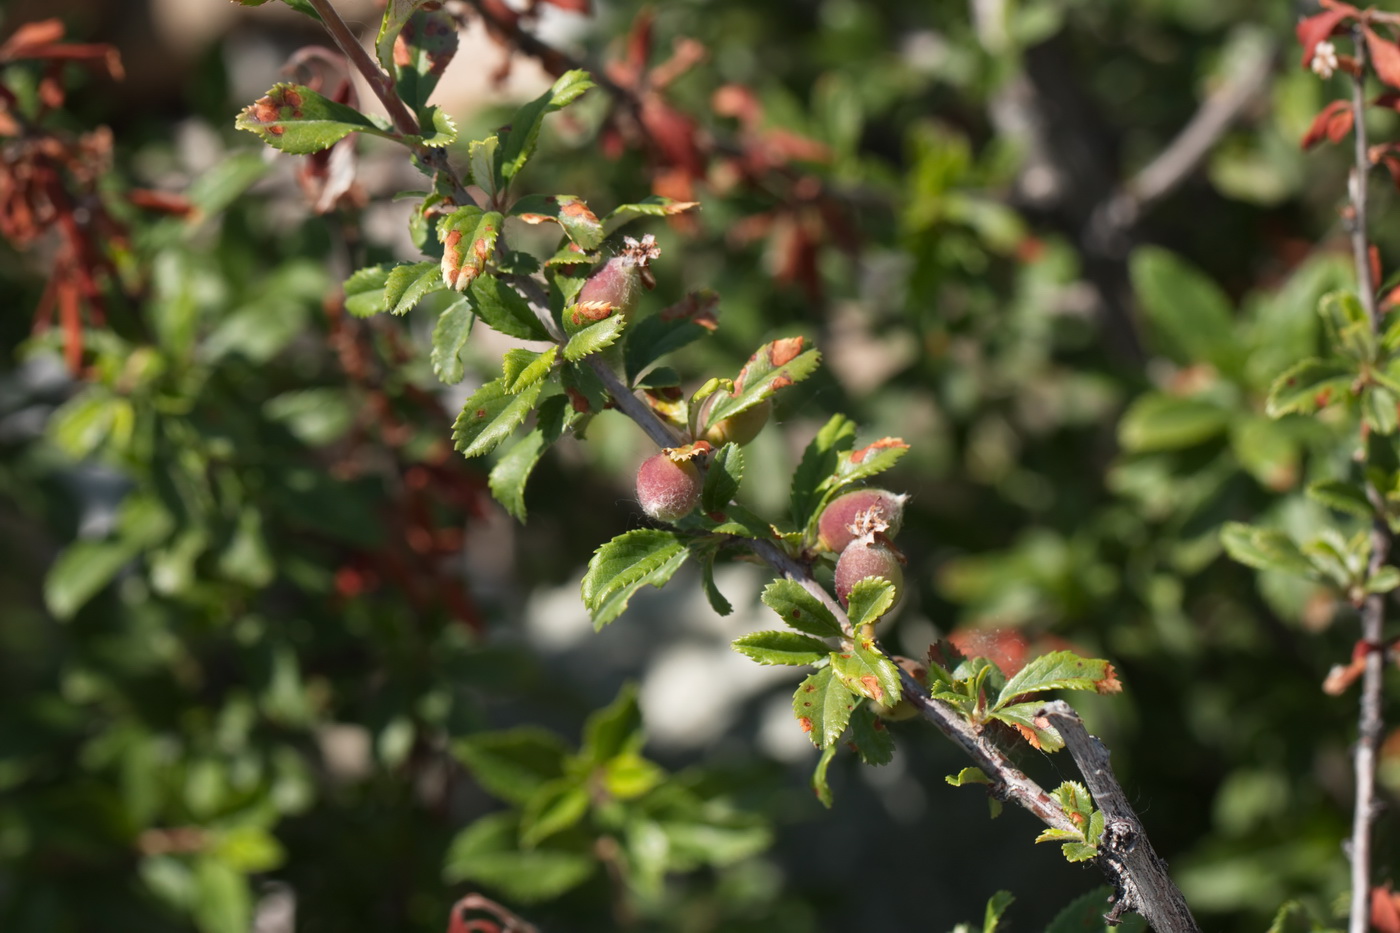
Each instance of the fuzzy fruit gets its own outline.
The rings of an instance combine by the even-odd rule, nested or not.
[[[765,399],[761,403],[711,425],[704,430],[702,438],[717,447],[731,442],[743,447],[754,439],[766,424],[772,409],[771,400]],[[697,423],[703,425],[707,422],[710,412],[721,398],[727,399],[732,397],[720,390],[703,401]]]
[[[656,520],[674,522],[693,511],[700,499],[702,480],[697,467],[690,460],[675,461],[664,452],[650,457],[642,463],[637,472],[636,483],[637,498],[646,514]]]
[[[648,266],[650,261],[660,255],[651,234],[638,241],[628,237],[621,252],[611,258],[585,282],[576,299],[576,303],[597,308],[605,304],[615,312],[625,315],[630,314],[636,307],[644,288],[650,288],[655,284]]]
[[[841,554],[858,535],[874,530],[892,539],[898,532],[902,524],[903,509],[908,496],[881,489],[861,489],[837,497],[826,506],[818,520],[818,548]],[[862,521],[866,526],[883,521],[885,528],[861,527],[862,513],[868,513]]]
[[[895,602],[902,597],[903,575],[900,558],[893,549],[883,542],[861,538],[851,542],[842,552],[835,567],[835,591],[843,606],[847,605],[849,594],[856,583],[868,577],[882,577],[895,586]]]

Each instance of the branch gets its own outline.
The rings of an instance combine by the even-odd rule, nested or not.
[[[1155,853],[1132,807],[1112,771],[1107,750],[1098,739],[1088,734],[1078,714],[1065,701],[1049,701],[1040,712],[1060,734],[1084,778],[1095,804],[1104,814],[1104,829],[1097,861],[1115,888],[1115,906],[1105,919],[1114,924],[1125,910],[1141,913],[1155,933],[1201,933],[1181,893],[1170,878],[1165,862]]]

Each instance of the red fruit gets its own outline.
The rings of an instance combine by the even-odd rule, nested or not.
[[[655,246],[654,237],[647,235],[639,242],[629,237],[624,240],[625,246],[619,254],[611,258],[585,282],[576,299],[577,304],[594,303],[607,303],[616,313],[629,314],[636,308],[644,286],[650,288],[654,282],[648,267],[651,260],[659,255],[659,248]]]
[[[741,446],[748,444],[755,438],[767,422],[772,409],[771,400],[766,399],[760,403],[737,414],[723,419],[705,429],[702,438],[717,447],[731,442]],[[720,399],[732,398],[721,390],[711,395],[702,402],[697,424],[704,426],[709,418],[709,413]]]
[[[876,531],[891,539],[900,531],[904,504],[909,496],[880,489],[862,489],[836,497],[825,507],[818,521],[818,548],[841,554],[858,535]]]
[[[700,499],[702,480],[697,467],[688,460],[674,461],[665,451],[646,459],[637,470],[636,491],[638,500],[646,514],[659,521],[674,522],[693,511]]]
[[[883,542],[861,538],[848,545],[841,553],[835,569],[835,592],[843,606],[847,605],[849,594],[856,583],[868,577],[882,577],[894,585],[896,593],[895,597],[896,603],[902,595],[903,577],[900,557],[892,548]]]

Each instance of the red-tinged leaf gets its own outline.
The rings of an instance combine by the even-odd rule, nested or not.
[[[592,11],[592,4],[591,0],[540,0],[544,3],[569,12],[573,12],[585,15],[591,15]]]
[[[1400,48],[1394,41],[1383,38],[1367,25],[1363,29],[1368,50],[1377,75],[1381,81],[1393,87],[1400,87]]]
[[[1382,280],[1382,269],[1379,251],[1376,246],[1372,245],[1368,247],[1368,257],[1371,275],[1371,281],[1379,284]]]
[[[1334,143],[1339,142],[1352,128],[1354,113],[1349,102],[1342,100],[1338,100],[1330,103],[1319,113],[1300,143],[1301,147],[1306,150],[1321,142],[1324,138]]]
[[[1400,933],[1400,897],[1391,890],[1389,881],[1385,886],[1373,888],[1371,892],[1370,914],[1372,928],[1380,933]]]
[[[1356,15],[1358,11],[1351,7],[1341,7],[1336,9],[1332,9],[1301,20],[1296,27],[1296,34],[1303,47],[1303,54],[1301,64],[1304,69],[1309,68],[1317,45],[1330,36],[1338,32],[1345,18]]]

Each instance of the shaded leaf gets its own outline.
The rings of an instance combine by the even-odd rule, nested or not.
[[[637,687],[630,682],[623,685],[614,699],[605,707],[592,713],[588,718],[584,726],[581,758],[597,766],[625,752],[636,751],[642,740],[642,719],[637,700]]]
[[[535,427],[501,457],[489,475],[489,486],[493,496],[518,521],[524,523],[527,517],[524,499],[524,490],[530,475],[545,449],[556,440],[581,417],[569,406],[566,396],[553,394],[539,405]]]
[[[834,803],[827,776],[830,763],[834,758],[837,748],[836,744],[830,744],[823,751],[814,769],[811,781],[811,785],[815,794],[823,805],[829,809]]]
[[[1178,449],[1198,444],[1223,434],[1230,425],[1233,413],[1211,402],[1199,399],[1185,398],[1158,393],[1148,393],[1138,398],[1124,414],[1119,424],[1119,442],[1126,451],[1136,453]]]
[[[1270,389],[1266,410],[1269,415],[1276,418],[1291,413],[1309,414],[1350,396],[1351,387],[1358,374],[1356,368],[1346,360],[1309,358],[1296,364],[1277,378]]]
[[[727,616],[733,611],[733,607],[719,590],[714,579],[714,566],[716,555],[714,551],[710,551],[707,555],[702,566],[702,583],[705,594],[713,610],[720,616]]]
[[[737,494],[743,477],[745,462],[743,451],[736,445],[731,443],[725,445],[712,455],[710,464],[706,473],[701,495],[701,510],[707,513],[723,512]]]
[[[893,759],[894,742],[890,733],[868,704],[863,704],[853,712],[850,724],[852,741],[857,753],[866,764],[876,766],[889,763]]]
[[[345,304],[346,311],[356,317],[366,317],[388,310],[390,306],[387,301],[385,293],[389,271],[385,266],[377,265],[357,270],[344,282]]]
[[[559,347],[551,346],[542,351],[534,351],[522,348],[513,348],[507,351],[503,358],[503,383],[506,391],[514,395],[540,383],[549,373],[554,363]]]
[[[599,864],[592,854],[540,848],[530,851],[520,851],[517,842],[517,826],[513,814],[497,813],[481,818],[457,835],[449,847],[445,860],[444,879],[449,882],[469,881],[490,887],[515,900],[528,902],[552,899],[579,885],[593,874]]]
[[[798,583],[791,580],[779,580],[771,583],[764,589],[760,600],[782,619],[784,623],[795,629],[819,637],[839,637],[842,633],[841,626],[831,611]]]
[[[517,110],[502,140],[501,149],[501,169],[503,178],[508,181],[518,173],[533,153],[544,117],[566,106],[594,85],[586,73],[580,70],[571,70],[559,77],[551,88],[539,97]]]
[[[587,790],[576,778],[568,777],[551,782],[538,789],[526,802],[521,812],[520,839],[522,847],[532,849],[550,836],[576,825],[588,812],[590,801]]]
[[[44,581],[44,601],[49,611],[57,620],[66,621],[110,583],[133,556],[131,548],[123,542],[105,540],[79,539],[64,549],[49,570]]]
[[[481,733],[456,740],[452,743],[452,752],[467,768],[478,783],[492,795],[516,804],[524,804],[543,786],[563,776],[568,750],[564,742],[551,732],[538,727],[526,726],[502,732]]]
[[[549,333],[525,300],[515,290],[491,274],[476,277],[467,293],[477,314],[488,326],[506,335],[529,340],[549,340]]]
[[[411,309],[426,295],[442,288],[436,263],[428,261],[415,263],[402,263],[390,268],[386,278],[384,292],[384,304],[394,315],[402,315]]]
[[[1307,487],[1307,493],[1309,497],[1333,509],[1367,519],[1373,517],[1374,511],[1363,489],[1359,483],[1338,480],[1314,482]]]
[[[1189,365],[1207,361],[1229,377],[1240,376],[1243,360],[1241,344],[1237,337],[1231,304],[1221,289],[1194,267],[1168,251],[1153,247],[1141,247],[1132,254],[1130,272],[1135,292],[1154,331],[1176,362]]]
[[[1276,571],[1315,578],[1316,572],[1313,565],[1289,536],[1280,531],[1231,522],[1224,525],[1221,531],[1221,541],[1227,552],[1234,560],[1256,569]]]
[[[455,301],[440,314],[433,331],[430,361],[435,375],[445,384],[455,384],[463,378],[464,368],[460,355],[469,337],[476,318],[467,299],[463,297]]]
[[[819,492],[824,482],[837,468],[840,454],[851,449],[854,444],[856,429],[855,422],[840,413],[832,416],[805,449],[802,459],[793,476],[790,495],[793,519],[797,527],[805,527],[814,514],[821,497]]]
[[[675,532],[656,529],[638,529],[618,536],[600,547],[591,559],[582,583],[582,597],[597,629],[621,615],[635,591],[645,585],[662,587],[684,562],[689,553],[682,538]]]
[[[793,709],[800,725],[817,747],[826,747],[835,741],[844,732],[857,700],[842,682],[835,677],[832,669],[828,667],[817,671],[805,679],[796,690],[793,700]]]
[[[453,426],[453,439],[455,448],[469,459],[490,452],[522,423],[532,409],[543,387],[540,382],[514,395],[506,391],[502,379],[484,385],[468,399]]]

